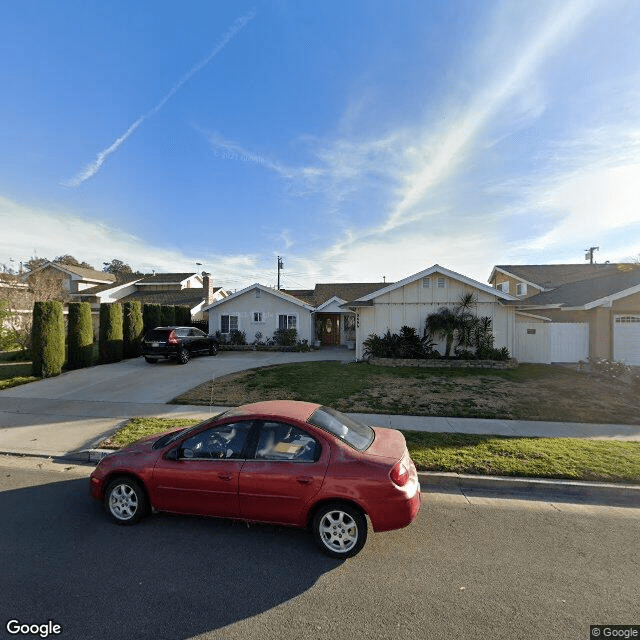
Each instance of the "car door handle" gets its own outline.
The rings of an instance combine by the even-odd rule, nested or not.
[[[297,482],[303,485],[307,485],[311,483],[312,479],[311,477],[307,476],[301,476],[296,478]]]
[[[232,478],[232,474],[226,473],[218,473],[218,477],[222,480],[226,481],[230,481]]]

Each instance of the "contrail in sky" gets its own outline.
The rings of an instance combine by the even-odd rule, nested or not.
[[[67,181],[60,184],[67,187],[78,187],[85,181],[94,176],[100,169],[108,157],[116,151],[144,121],[158,112],[181,88],[187,82],[213,59],[222,49],[249,21],[255,17],[255,10],[254,10],[236,20],[209,54],[209,55],[185,74],[160,101],[157,105],[140,117],[117,139],[108,147],[98,153],[94,161],[88,164],[73,177]]]

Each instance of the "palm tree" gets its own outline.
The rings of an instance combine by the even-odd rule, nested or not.
[[[466,346],[471,344],[476,317],[472,310],[477,306],[477,299],[473,293],[462,294],[452,310],[445,307],[441,308],[436,312],[427,316],[425,324],[425,335],[444,338],[446,342],[445,357],[450,357],[451,349],[456,338],[459,345]]]

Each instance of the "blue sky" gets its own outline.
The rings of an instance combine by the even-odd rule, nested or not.
[[[116,257],[143,271],[197,271],[201,262],[221,287],[240,288],[254,282],[275,285],[277,255],[284,256],[283,287],[312,287],[315,282],[397,280],[437,263],[484,282],[495,264],[583,263],[585,248],[599,246],[596,261],[625,261],[640,254],[640,4],[635,0],[474,1],[407,0],[403,2],[357,1],[156,2],[11,0],[0,7],[0,262],[12,266],[35,255],[49,258],[68,253],[97,267]]]

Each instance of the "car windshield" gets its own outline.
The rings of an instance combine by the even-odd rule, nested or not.
[[[364,451],[370,446],[374,439],[375,435],[372,428],[359,422],[340,412],[326,406],[322,406],[315,411],[308,420],[309,423],[319,427],[331,433],[356,449],[360,451]]]

